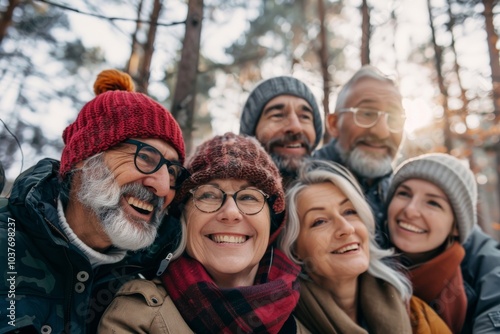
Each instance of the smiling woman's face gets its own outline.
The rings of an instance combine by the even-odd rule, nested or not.
[[[331,183],[321,183],[308,186],[297,196],[297,205],[300,222],[300,232],[296,244],[296,255],[305,263],[308,274],[318,285],[328,284],[340,280],[356,279],[359,275],[368,269],[369,261],[369,233],[364,223],[358,215],[354,206],[341,190]]]
[[[458,231],[454,224],[454,215],[448,197],[437,185],[421,179],[409,179],[398,186],[388,208],[388,224],[390,237],[393,244],[401,251],[408,254],[416,254],[428,252],[436,249],[442,245],[450,235],[458,236]]]
[[[211,213],[202,212],[195,206],[191,198],[188,202],[186,208],[187,240],[187,253],[202,264],[218,286],[223,287],[248,286],[253,285],[259,262],[264,255],[269,242],[270,232],[270,212],[267,202],[261,211],[253,215],[243,214],[238,208],[231,195],[242,189],[249,188],[256,189],[243,180],[225,180],[215,179],[208,183],[222,190],[227,193],[227,198],[220,209]]]

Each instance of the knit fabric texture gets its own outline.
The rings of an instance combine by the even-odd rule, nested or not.
[[[455,216],[459,233],[459,239],[461,243],[465,242],[470,234],[473,227],[477,222],[477,199],[478,195],[477,186],[473,172],[460,160],[448,154],[434,153],[422,155],[408,160],[404,162],[395,170],[394,177],[388,191],[387,204],[391,201],[395,191],[400,184],[410,179],[422,179],[431,182],[440,188],[447,196]]]
[[[63,135],[65,146],[62,152],[60,174],[64,177],[77,163],[106,150],[128,138],[156,138],[164,140],[177,151],[181,164],[185,158],[185,148],[181,129],[171,113],[160,104],[144,94],[131,91],[118,90],[106,91],[106,89],[123,89],[123,77],[125,73],[114,70],[106,70],[112,71],[111,75],[104,70],[98,78],[94,87],[97,96],[82,108],[75,121],[64,130]],[[97,85],[103,74],[108,74],[103,85]]]
[[[220,136],[216,136],[198,146],[195,152],[187,161],[186,167],[191,174],[190,178],[183,182],[182,186],[176,195],[176,202],[184,202],[188,196],[189,190],[215,179],[227,179],[246,180],[253,186],[269,195],[268,203],[273,214],[279,214],[285,211],[284,193],[280,174],[273,161],[257,140],[252,137],[243,136],[232,133],[227,133]],[[273,233],[278,231],[282,226],[283,221],[279,221],[277,229]],[[271,241],[277,236],[272,235]]]
[[[323,125],[320,112],[314,96],[309,88],[301,81],[295,78],[288,76],[280,76],[264,80],[256,86],[250,94],[244,106],[241,117],[240,124],[240,134],[255,136],[255,131],[265,105],[272,99],[281,95],[290,95],[302,98],[308,102],[312,108],[313,112],[315,133],[316,133],[316,139],[313,145],[313,149],[317,146],[322,138],[323,130]]]

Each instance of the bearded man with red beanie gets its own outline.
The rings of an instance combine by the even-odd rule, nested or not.
[[[129,75],[116,70],[105,70],[99,74],[94,85],[95,98],[83,106],[75,121],[63,131],[64,146],[60,162],[52,159],[43,159],[16,179],[9,199],[0,206],[0,257],[5,269],[0,304],[1,313],[8,312],[0,319],[0,332],[41,333],[93,333],[103,311],[121,285],[139,274],[147,275],[158,263],[156,256],[162,255],[159,247],[168,248],[169,243],[176,244],[175,240],[164,240],[169,236],[158,231],[178,188],[189,174],[182,164],[186,156],[181,129],[171,114],[157,102],[143,94],[134,92],[134,85]]]

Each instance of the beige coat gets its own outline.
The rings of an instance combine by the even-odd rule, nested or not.
[[[134,280],[127,283],[118,291],[114,299],[105,312],[99,324],[98,333],[149,333],[153,334],[162,333],[190,334],[194,333],[186,323],[176,308],[159,279],[151,280]],[[306,334],[310,333],[300,322],[296,320],[298,334]]]

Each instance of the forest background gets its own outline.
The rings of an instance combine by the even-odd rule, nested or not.
[[[59,158],[63,146],[61,135],[65,127],[72,122],[83,105],[93,97],[92,86],[96,76],[102,69],[115,68],[126,71],[134,78],[137,90],[148,94],[167,107],[181,125],[189,152],[208,137],[229,131],[238,132],[240,111],[249,93],[260,80],[279,75],[293,75],[310,85],[325,115],[333,111],[338,90],[362,64],[373,64],[399,83],[407,115],[406,137],[397,162],[426,152],[447,152],[468,161],[479,185],[479,222],[485,231],[500,240],[500,67],[498,47],[499,9],[496,0],[154,0],[0,0],[0,122],[0,162],[4,166],[9,182],[2,195],[9,195],[12,179],[44,157]],[[323,142],[330,140],[326,132]]]

